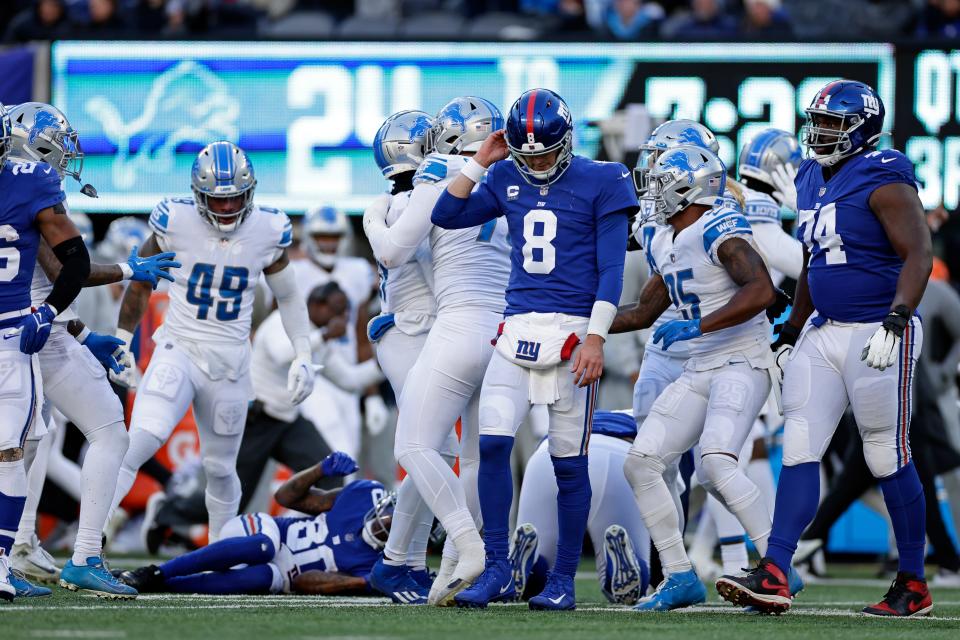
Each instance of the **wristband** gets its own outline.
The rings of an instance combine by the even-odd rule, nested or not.
[[[84,326],[80,333],[75,336],[75,339],[81,344],[83,344],[87,338],[91,335],[92,331],[88,327]]]
[[[617,307],[613,304],[609,302],[597,299],[594,303],[588,325],[587,334],[597,335],[606,341],[609,329],[617,313]]]
[[[479,164],[475,159],[471,157],[467,164],[462,168],[460,173],[475,183],[479,183],[482,179],[487,169]]]
[[[133,275],[133,269],[129,264],[125,263],[117,263],[122,273],[122,280],[126,281],[131,279]]]

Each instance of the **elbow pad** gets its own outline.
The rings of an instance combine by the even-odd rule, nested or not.
[[[81,236],[76,236],[60,243],[51,249],[62,265],[59,275],[53,283],[53,289],[44,302],[49,304],[58,310],[65,310],[77,296],[89,276],[91,268],[89,254]]]

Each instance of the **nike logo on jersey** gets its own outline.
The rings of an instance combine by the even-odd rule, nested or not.
[[[621,174],[621,178],[626,178],[630,176],[629,172],[625,172]]]
[[[49,174],[52,168],[48,166],[44,171],[45,174]]]
[[[566,596],[566,594],[562,594],[556,598],[547,598],[548,600],[554,604],[555,604],[559,605],[563,600]]]
[[[881,163],[884,164],[895,160],[897,158],[891,157],[889,158],[885,158],[881,159]]]
[[[8,340],[16,337],[19,336],[19,332],[15,332],[17,333],[12,333],[6,334],[3,336],[4,340]]]

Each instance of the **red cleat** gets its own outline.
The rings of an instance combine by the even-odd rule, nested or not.
[[[933,608],[932,599],[925,580],[917,578],[915,574],[903,572],[899,572],[882,601],[875,605],[864,608],[863,613],[874,616],[909,617],[927,615]]]
[[[792,599],[789,589],[788,580],[784,573],[769,559],[763,557],[757,567],[751,570],[745,576],[723,576],[715,582],[717,590],[721,597],[735,605],[754,608],[763,613],[779,615],[789,609]]]

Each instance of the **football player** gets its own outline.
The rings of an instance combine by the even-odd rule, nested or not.
[[[655,275],[646,282],[637,306],[618,312],[610,331],[627,331],[648,327],[672,302],[682,317],[665,323],[654,334],[652,347],[660,342],[665,350],[678,340],[690,340],[690,357],[680,377],[659,394],[639,432],[623,468],[659,555],[666,577],[655,592],[634,607],[639,611],[664,611],[705,601],[706,593],[684,550],[678,515],[663,478],[664,468],[695,444],[700,444],[700,473],[706,488],[738,517],[754,544],[765,550],[770,527],[770,517],[759,491],[738,466],[738,456],[770,389],[769,367],[774,363],[768,348],[768,330],[764,310],[776,302],[776,293],[763,260],[752,243],[750,226],[738,208],[723,198],[727,170],[716,155],[700,146],[682,145],[661,153],[649,171],[647,198],[653,201],[658,223],[670,225],[653,236],[647,249]]]
[[[287,480],[274,495],[280,505],[308,515],[293,517],[272,517],[265,513],[247,513],[228,520],[219,541],[166,562],[119,573],[120,579],[143,592],[167,592],[217,594],[271,594],[292,592],[325,595],[370,593],[370,586],[366,577],[379,554],[389,529],[392,500],[380,483],[367,480],[354,481],[341,489],[324,491],[313,486],[323,478],[345,476],[357,471],[356,462],[344,452],[335,452],[322,461]]]
[[[802,162],[796,178],[799,236],[804,244],[804,267],[799,279],[794,307],[777,340],[778,362],[785,363],[783,401],[785,414],[784,465],[778,486],[773,530],[766,556],[746,577],[722,576],[716,587],[725,599],[776,613],[788,609],[791,602],[785,578],[800,535],[815,516],[819,499],[819,463],[845,409],[851,407],[862,438],[867,465],[878,479],[893,526],[899,555],[899,573],[883,599],[863,612],[881,616],[915,616],[930,613],[933,604],[924,578],[925,506],[921,483],[911,459],[908,441],[913,373],[922,343],[922,327],[916,311],[932,268],[931,242],[911,163],[900,151],[875,149],[881,137],[885,111],[878,93],[860,81],[838,80],[825,85],[813,98],[801,137],[811,157]]]
[[[66,214],[60,176],[54,168],[44,162],[14,163],[7,160],[13,143],[12,124],[6,109],[0,104],[0,254],[3,258],[0,280],[0,367],[6,372],[0,379],[0,600],[12,601],[17,589],[12,583],[8,557],[17,531],[27,494],[27,480],[24,462],[24,445],[28,432],[37,422],[41,402],[40,379],[33,356],[42,349],[50,335],[54,318],[75,299],[90,272],[89,256],[80,234]],[[42,237],[62,266],[49,292],[36,309],[32,308],[31,281]]]
[[[167,250],[175,250],[183,264],[183,276],[170,286],[170,301],[163,323],[153,337],[157,345],[139,388],[130,423],[130,446],[123,463],[113,504],[114,510],[132,486],[138,469],[161,447],[192,402],[200,438],[200,452],[207,481],[206,494],[210,541],[216,541],[223,525],[237,514],[241,490],[235,467],[249,402],[253,397],[249,368],[251,347],[249,339],[254,287],[262,272],[277,301],[282,323],[296,355],[288,370],[287,385],[294,405],[311,393],[314,377],[305,297],[299,290],[293,268],[289,268],[286,248],[292,241],[292,225],[284,212],[252,202],[256,183],[253,167],[246,153],[231,142],[219,141],[204,147],[193,164],[191,182],[194,198],[164,198],[150,215],[151,234],[141,251],[148,256]],[[139,282],[128,287],[120,307],[117,336],[128,343],[147,306],[151,288]],[[125,370],[115,379],[130,386],[136,386],[134,358],[128,351]]]
[[[588,519],[587,531],[593,544],[597,574],[603,594],[612,603],[633,604],[645,593],[649,579],[650,540],[634,502],[632,491],[623,474],[623,463],[638,428],[630,410],[622,411],[597,411],[594,416],[589,463],[590,482],[593,498]],[[557,551],[557,484],[545,438],[527,462],[520,492],[517,520],[520,524],[514,532],[511,544],[511,566],[517,595],[528,599],[538,594],[542,588],[547,574],[555,562]]]
[[[451,605],[455,594],[467,586],[484,570],[483,542],[480,537],[480,506],[476,487],[479,464],[479,396],[483,373],[494,351],[489,338],[495,334],[505,306],[504,295],[510,271],[506,225],[491,220],[454,230],[433,227],[430,217],[438,198],[491,133],[501,128],[504,120],[498,108],[485,99],[467,96],[454,99],[438,112],[430,135],[436,150],[420,165],[413,181],[415,186],[402,215],[388,228],[383,207],[368,210],[363,226],[379,262],[389,269],[407,264],[427,237],[431,247],[437,316],[413,368],[405,380],[399,402],[395,456],[448,534],[440,570],[426,598],[430,604]],[[459,479],[451,469],[450,435],[459,416],[462,420]],[[390,544],[383,564],[401,562],[398,552],[408,547],[404,539]],[[397,510],[409,514],[416,506],[406,489],[400,493]],[[396,564],[391,571],[374,570],[378,584],[387,585],[390,574],[399,572]]]
[[[548,405],[550,420],[547,442],[558,484],[558,556],[542,592],[528,601],[531,609],[569,610],[575,608],[574,576],[580,557],[590,505],[587,454],[597,383],[603,369],[603,345],[621,293],[629,215],[638,211],[629,171],[619,163],[598,163],[573,154],[573,124],[570,110],[558,94],[542,88],[523,93],[511,108],[505,131],[494,132],[446,189],[433,210],[433,222],[442,228],[468,228],[506,218],[511,244],[511,270],[504,321],[496,341],[497,352],[484,376],[480,405],[481,460],[480,493],[487,561],[484,573],[472,587],[456,596],[458,605],[485,607],[488,602],[514,598],[515,590],[508,555],[510,505],[513,494],[510,461],[515,433],[533,405]]]

